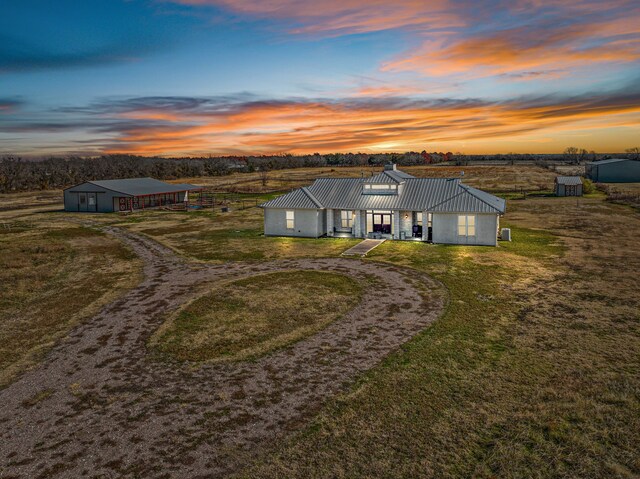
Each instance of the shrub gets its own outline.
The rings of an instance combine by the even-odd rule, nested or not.
[[[596,192],[596,188],[592,181],[588,179],[584,178],[582,179],[583,187],[583,194],[588,194]]]

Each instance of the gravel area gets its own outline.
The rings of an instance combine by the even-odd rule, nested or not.
[[[0,391],[0,477],[48,478],[53,477],[221,477],[241,469],[285,435],[302,428],[328,398],[346,389],[360,373],[372,367],[439,316],[447,299],[443,287],[425,274],[382,263],[342,258],[287,260],[273,262],[214,265],[190,263],[150,239],[111,226],[104,230],[126,242],[144,261],[144,282],[74,330],[46,356],[40,365]],[[257,360],[237,363],[196,365],[155,360],[147,355],[146,341],[166,318],[167,314],[202,292],[197,286],[270,272],[294,269],[332,271],[359,278],[374,279],[359,305],[343,317],[316,334]]]

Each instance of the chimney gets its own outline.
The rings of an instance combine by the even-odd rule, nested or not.
[[[397,170],[397,167],[395,163],[388,163],[384,165],[384,170],[387,171],[393,171]]]

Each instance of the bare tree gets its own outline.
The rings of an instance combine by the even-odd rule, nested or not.
[[[627,157],[629,159],[636,160],[640,160],[640,147],[631,147],[633,148],[626,149]]]
[[[580,149],[576,147],[569,147],[565,149],[564,154],[565,159],[574,164],[578,164],[586,159],[588,154],[588,151],[584,149]]]
[[[263,187],[266,187],[268,180],[269,169],[265,166],[262,166],[259,172],[259,176]]]

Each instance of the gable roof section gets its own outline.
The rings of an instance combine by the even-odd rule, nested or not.
[[[388,172],[383,172],[379,174],[368,178],[363,181],[364,184],[397,184],[401,182],[401,180],[386,174]]]
[[[311,193],[307,187],[302,187],[301,189],[308,197],[314,204],[317,208],[323,208],[323,206],[319,200]]]
[[[560,176],[556,177],[556,184],[569,185],[581,185],[582,181],[580,177],[578,176]]]
[[[407,179],[401,195],[363,195],[361,191],[361,180],[348,178],[320,178],[307,188],[296,190],[260,205],[267,208],[296,209],[319,209],[326,208],[352,210],[391,210],[451,212],[505,213],[505,200],[460,183],[460,179],[419,178]]]
[[[461,212],[486,213],[504,213],[506,206],[505,200],[467,185],[459,184],[459,192],[454,196],[438,204],[429,209],[434,212],[452,213]]]
[[[400,170],[386,170],[385,172],[390,175],[402,179],[415,178],[414,176],[410,174]]]
[[[200,189],[198,186],[187,184],[172,184],[151,178],[130,178],[128,179],[98,180],[85,182],[96,186],[128,196],[137,196],[155,194],[170,193]],[[67,189],[72,189],[82,185],[77,185]]]
[[[323,209],[324,207],[312,193],[306,187],[302,187],[291,192],[273,199],[261,205],[263,207],[270,208],[293,209]]]
[[[410,178],[414,178],[413,176],[398,170],[386,170],[381,173],[377,175],[365,179],[364,184],[398,184],[403,183],[406,179]]]

